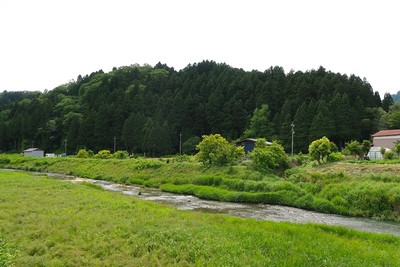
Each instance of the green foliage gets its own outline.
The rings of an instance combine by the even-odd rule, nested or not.
[[[352,141],[348,143],[346,143],[345,151],[350,155],[351,155],[356,158],[360,158],[363,154],[363,146],[357,141]]]
[[[397,142],[396,144],[392,149],[393,152],[397,154],[395,155],[398,157],[400,157],[400,142]]]
[[[0,182],[0,197],[10,201],[0,202],[3,219],[0,223],[5,239],[11,242],[17,242],[20,252],[13,262],[15,266],[255,266],[271,265],[282,266],[376,266],[383,265],[398,266],[399,238],[393,236],[364,233],[337,227],[308,224],[293,224],[237,218],[215,214],[194,213],[171,208],[124,195],[93,188],[84,185],[67,183],[20,173],[2,172]],[[274,199],[274,194],[266,194],[259,197]]]
[[[289,167],[289,159],[285,152],[283,147],[281,145],[274,141],[271,145],[267,146],[265,138],[261,138],[257,140],[254,150],[249,154],[250,159],[252,159],[253,163],[254,169],[261,172],[269,172],[274,171],[282,173],[286,169]]]
[[[395,156],[395,154],[391,151],[386,151],[384,155],[383,154],[384,158],[385,159],[390,160],[394,158]]]
[[[213,134],[209,135],[203,135],[203,139],[197,146],[197,150],[199,151],[196,156],[200,162],[211,165],[221,165],[232,164],[236,160],[244,157],[244,151],[243,147],[237,147],[233,145],[228,143],[228,141],[219,134]]]
[[[367,158],[368,153],[370,150],[372,145],[370,141],[368,140],[363,140],[362,145],[362,152],[365,158],[366,156]]]
[[[365,161],[356,161],[352,165],[349,160],[344,164],[331,163],[312,167],[308,163],[286,170],[284,178],[271,174],[264,174],[254,170],[245,164],[241,164],[233,166],[207,166],[188,160],[135,158],[124,160],[110,159],[106,161],[99,159],[65,158],[35,158],[0,154],[0,168],[16,168],[25,170],[62,173],[86,178],[99,179],[127,184],[166,188],[163,184],[171,184],[168,190],[179,193],[180,191],[190,194],[198,194],[202,197],[218,200],[243,201],[258,203],[266,203],[281,204],[325,212],[332,212],[348,215],[376,217],[393,220],[400,220],[400,175],[399,160]],[[365,204],[369,191],[373,192],[375,187],[380,189],[380,198],[370,205]],[[347,194],[353,189],[352,198]],[[371,210],[372,205],[381,205]]]
[[[194,136],[183,142],[182,146],[182,150],[184,154],[188,155],[192,155],[196,154],[196,146],[201,142],[201,138],[197,136]]]
[[[338,152],[336,152],[329,154],[329,155],[327,159],[328,162],[338,162],[343,160],[344,159],[344,155],[342,153]]]
[[[80,149],[77,154],[76,157],[79,158],[88,158],[89,156],[88,151],[87,153],[86,149]]]
[[[94,152],[91,150],[87,150],[88,156],[90,158],[94,157]]]
[[[109,150],[100,150],[96,155],[95,153],[94,158],[103,159],[108,159],[112,157],[112,156]]]
[[[320,165],[322,160],[323,163],[331,152],[331,144],[328,138],[324,136],[320,139],[314,141],[310,144],[309,149],[309,154],[315,161],[316,159]]]
[[[384,97],[382,101],[382,107],[387,113],[389,110],[390,106],[394,104],[393,98],[392,97],[390,93],[386,93],[385,92]]]
[[[250,126],[249,128],[245,130],[244,135],[246,137],[259,138],[270,138],[274,136],[273,124],[270,120],[270,113],[268,105],[264,104],[260,108],[256,108],[254,111],[253,115],[250,120]]]
[[[113,158],[118,159],[128,159],[129,157],[129,155],[127,151],[117,151],[113,154]]]
[[[2,92],[0,99],[0,150],[5,151],[19,151],[33,142],[45,151],[54,152],[67,150],[69,156],[82,147],[96,151],[113,149],[114,136],[119,149],[150,156],[159,156],[179,153],[179,133],[186,139],[201,133],[219,133],[232,141],[246,134],[280,140],[287,151],[291,146],[291,122],[295,121],[295,152],[307,153],[309,142],[326,135],[341,149],[345,141],[366,139],[380,127],[394,127],[395,113],[388,114],[382,109],[379,94],[372,92],[370,83],[353,75],[349,76],[331,72],[323,68],[302,72],[285,72],[282,67],[274,67],[261,71],[245,71],[212,61],[204,61],[190,65],[179,71],[162,64],[153,66],[137,64],[115,68],[107,73],[100,71],[85,75],[79,75],[76,81],[58,87],[45,93],[35,92]],[[190,154],[194,151],[183,152]]]
[[[380,148],[380,152],[382,156],[383,158],[387,150],[386,147],[382,147]]]

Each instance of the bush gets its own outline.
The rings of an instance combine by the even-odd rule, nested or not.
[[[299,166],[308,163],[310,160],[309,156],[300,152],[298,154],[291,157],[290,160],[291,161],[290,165],[293,166]]]
[[[118,151],[114,153],[113,156],[114,158],[119,159],[128,159],[129,157],[129,155],[127,151]]]
[[[112,156],[109,150],[103,150],[99,151],[96,155],[94,155],[95,158],[104,159],[108,159],[112,157]]]
[[[79,158],[88,158],[88,156],[89,156],[87,151],[85,150],[87,149],[80,149],[77,154],[76,157]]]
[[[360,158],[363,154],[363,148],[361,144],[357,141],[354,141],[354,140],[346,144],[345,151],[350,155],[351,155],[356,158]]]
[[[236,160],[244,157],[244,151],[243,147],[237,147],[233,145],[228,143],[228,141],[219,134],[204,135],[202,141],[196,146],[199,151],[196,156],[200,162],[211,165],[221,165],[232,164]]]
[[[312,142],[309,147],[309,155],[315,160],[317,160],[318,164],[321,164],[321,161],[325,161],[327,157],[332,151],[332,147],[331,143],[328,138],[324,136],[324,137],[321,138]]]
[[[384,159],[390,159],[388,160],[394,159],[395,154],[391,151],[386,151],[383,156],[384,156]]]
[[[338,152],[334,152],[334,153],[329,154],[327,161],[330,162],[336,162],[340,161],[344,159],[344,155],[342,153]]]
[[[273,171],[277,172],[282,173],[289,167],[289,158],[286,154],[283,147],[279,143],[275,142],[268,146],[266,144],[266,139],[262,138],[256,141],[255,149],[251,152],[249,156],[253,161],[253,165],[255,170],[262,172],[268,172]]]

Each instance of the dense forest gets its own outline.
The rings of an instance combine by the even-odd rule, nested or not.
[[[354,75],[349,76],[330,72],[321,67],[316,70],[286,72],[280,67],[272,67],[264,71],[247,71],[210,61],[193,64],[179,71],[160,63],[153,67],[148,65],[134,65],[115,68],[106,74],[101,70],[85,76],[79,75],[76,80],[46,92],[0,92],[0,151],[19,151],[32,146],[41,148],[48,152],[63,152],[66,147],[68,154],[74,153],[82,147],[96,151],[103,149],[122,150],[154,156],[178,153],[180,143],[190,142],[204,134],[219,133],[230,140],[246,137],[264,137],[268,140],[279,140],[288,152],[291,148],[292,122],[294,126],[294,152],[306,152],[310,141],[325,136],[333,140],[341,149],[346,141],[369,139],[371,134],[382,128],[397,127],[386,120],[394,101],[389,93],[381,100],[379,93],[374,91],[367,81]],[[253,117],[261,113],[257,111],[265,110],[264,119],[268,127],[267,136],[248,136],[258,131],[249,131]]]

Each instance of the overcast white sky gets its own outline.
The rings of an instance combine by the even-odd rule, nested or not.
[[[375,91],[379,91],[382,97],[385,92],[395,93],[400,90],[399,68],[400,58],[400,43],[399,28],[400,24],[399,5],[395,0],[372,1],[368,0],[324,0],[248,0],[244,1],[206,0],[197,1],[185,0],[111,0],[0,0],[0,91],[37,90],[51,89],[76,78],[79,74],[85,75],[98,70],[110,71],[112,68],[137,63],[154,65],[159,61],[177,69],[206,59],[248,70],[256,69],[262,71],[272,66],[282,66],[288,73],[291,69],[304,71],[324,66],[327,70],[364,77],[370,82]]]

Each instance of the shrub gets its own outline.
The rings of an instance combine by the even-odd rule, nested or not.
[[[228,143],[228,141],[219,134],[204,135],[202,140],[196,147],[199,151],[196,155],[199,161],[211,165],[221,165],[232,164],[236,160],[240,158],[244,157],[244,151],[243,147],[237,147],[233,145]]]
[[[129,158],[129,155],[127,151],[118,151],[114,153],[113,157],[117,159],[125,159]]]
[[[345,150],[348,151],[348,155],[349,154],[356,158],[361,157],[363,153],[363,148],[361,144],[357,141],[352,141],[348,143],[346,143],[346,145]]]
[[[289,167],[289,158],[286,154],[283,147],[279,144],[277,142],[273,142],[271,145],[267,146],[265,138],[261,138],[256,141],[255,149],[251,152],[249,156],[253,161],[253,165],[255,170],[262,172],[269,172],[271,171],[282,172]]]
[[[334,153],[329,154],[327,161],[330,162],[336,162],[340,161],[344,159],[344,155],[342,153],[338,152],[334,152]]]
[[[88,158],[88,156],[89,156],[87,151],[85,150],[87,149],[80,149],[77,154],[76,157],[79,158]]]
[[[395,155],[394,154],[392,151],[386,151],[383,156],[384,156],[384,159],[389,159],[389,160],[394,158]]]
[[[321,138],[312,142],[309,147],[309,155],[315,160],[317,160],[318,164],[321,164],[321,160],[323,162],[331,152],[332,151],[331,144],[331,143],[328,138],[324,136],[324,137]]]
[[[291,166],[299,166],[308,163],[310,160],[308,155],[304,154],[301,152],[300,152],[297,154],[290,158],[291,162]]]
[[[112,157],[112,156],[109,150],[103,150],[99,151],[96,155],[94,155],[95,158],[104,159],[108,159]]]
[[[88,152],[88,157],[90,158],[94,157],[94,152],[91,150],[86,151]]]

